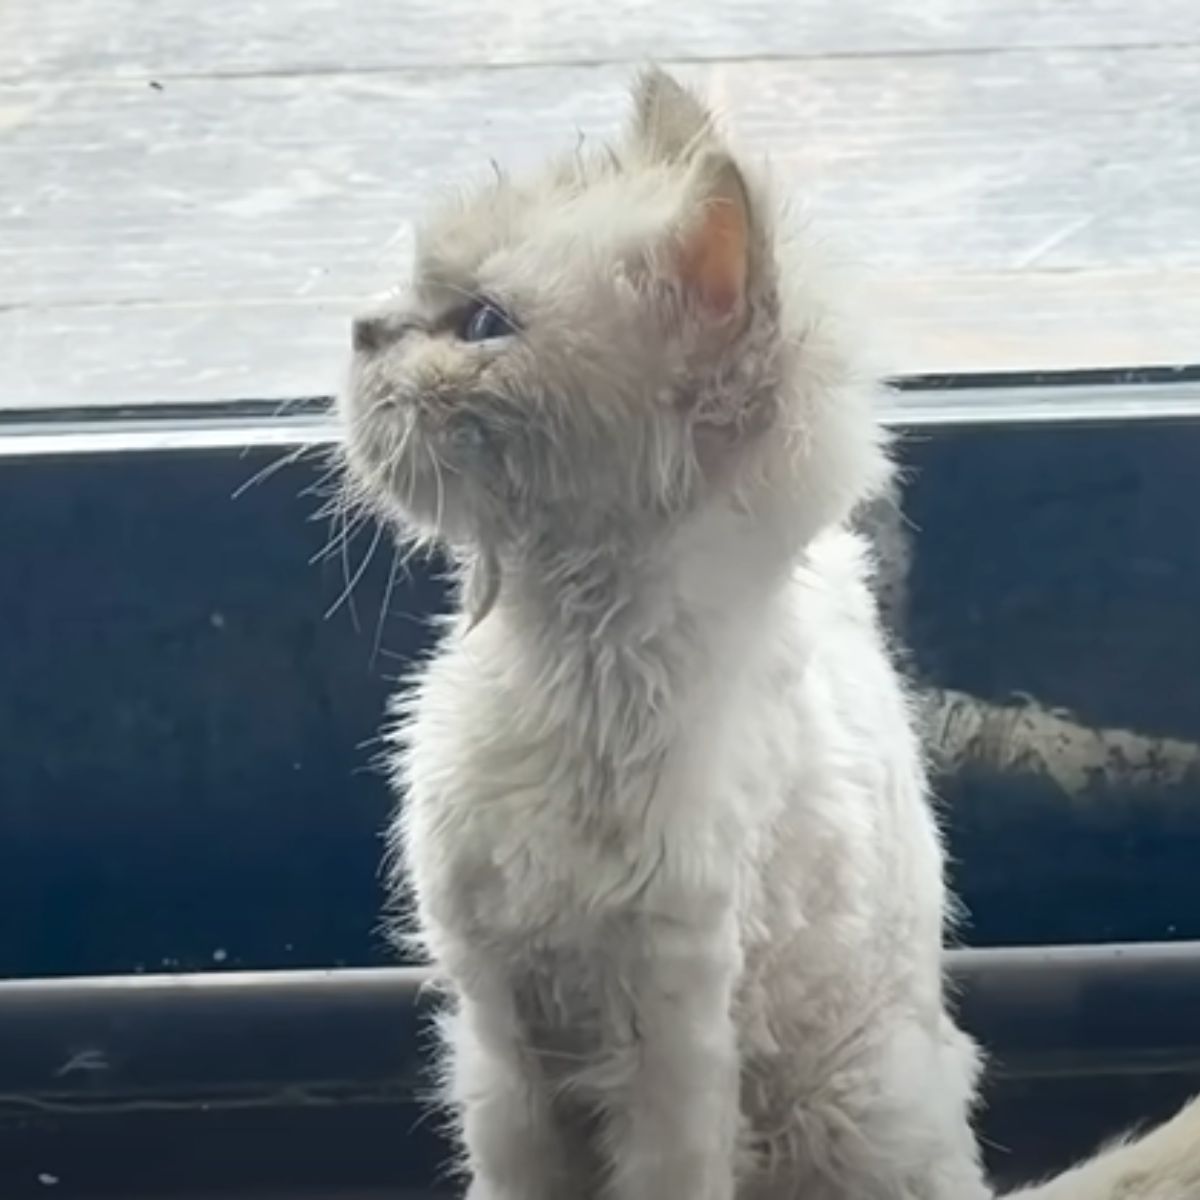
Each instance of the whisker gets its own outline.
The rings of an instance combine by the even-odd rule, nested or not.
[[[299,493],[299,498],[307,498],[311,496],[323,497],[339,490],[343,486],[342,475],[346,468],[338,455],[318,476]]]
[[[350,538],[347,516],[348,507],[343,507],[341,514],[343,532],[340,541],[340,558],[345,589],[333,606],[334,611],[346,598],[348,611],[352,626],[356,633],[361,633],[356,606],[353,599],[353,581],[351,577],[349,552]],[[329,619],[330,611],[326,611],[325,619]]]
[[[324,614],[324,619],[329,620],[345,602],[347,604],[356,632],[361,633],[352,596],[353,591],[365,573],[372,560],[383,534],[383,526],[377,524],[370,544],[362,560],[352,576],[348,577],[345,589]],[[349,561],[348,553],[345,553],[343,561],[348,573]]]
[[[382,640],[386,621],[390,613],[390,605],[397,578],[399,566],[399,549],[394,547],[392,559],[375,629],[371,655],[369,663],[370,668],[374,669],[382,647]]]
[[[283,399],[276,407],[271,415],[276,418],[285,416],[297,409],[311,409],[316,412],[326,415],[332,414],[336,408],[336,404],[330,402],[329,398],[320,398],[320,403],[313,403],[318,399],[310,396],[297,396]]]
[[[286,467],[294,464],[302,458],[309,447],[302,445],[287,452],[270,462],[235,489],[231,496],[233,500],[239,499],[251,488],[271,478],[278,472]]]
[[[349,511],[350,505],[339,500],[327,515],[331,518],[331,528],[330,537],[325,546],[310,558],[309,565],[314,566],[330,560],[345,547],[369,520],[369,513],[361,511],[350,521],[342,520],[340,527],[337,520]]]
[[[436,494],[434,528],[440,532],[442,527],[444,512],[444,482],[440,465],[436,454],[431,445],[427,442],[426,449],[434,471]]]

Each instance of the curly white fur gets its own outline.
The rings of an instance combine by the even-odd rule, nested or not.
[[[407,802],[395,831],[401,875],[414,900],[416,936],[453,991],[445,1038],[447,1096],[460,1121],[472,1200],[976,1200],[989,1199],[968,1117],[977,1081],[977,1051],[947,1014],[942,985],[943,858],[908,703],[876,618],[866,551],[843,525],[855,506],[884,487],[889,469],[852,335],[835,315],[812,250],[777,233],[767,186],[728,154],[703,107],[660,72],[639,81],[632,131],[611,153],[571,157],[528,184],[503,180],[441,213],[421,234],[415,283],[406,306],[364,323],[344,408],[352,478],[363,497],[417,538],[442,543],[463,566],[466,606],[398,709],[395,764]],[[1122,1191],[1122,1162],[1159,1164],[1154,1140],[1049,1186],[1044,1200],[1173,1200],[1195,1192],[1199,1159],[1192,1119],[1161,1143],[1173,1180]],[[480,300],[504,309],[514,332],[475,343],[460,336]]]

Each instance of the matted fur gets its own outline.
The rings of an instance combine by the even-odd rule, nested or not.
[[[615,148],[567,157],[527,182],[504,178],[437,213],[420,231],[413,285],[405,301],[363,324],[343,410],[353,486],[410,537],[443,545],[463,568],[463,609],[396,709],[393,761],[406,804],[395,826],[396,892],[412,896],[412,935],[447,980],[446,1098],[459,1123],[472,1200],[982,1200],[989,1196],[969,1122],[978,1056],[947,1014],[942,988],[943,861],[909,706],[875,614],[867,552],[845,525],[858,504],[882,492],[890,472],[854,330],[839,315],[812,247],[779,229],[768,182],[729,153],[705,108],[659,71],[639,79],[630,132]],[[1157,1190],[1123,1191],[1102,1172],[1065,1177],[1046,1198],[1183,1197],[1197,1167],[1189,1148]],[[468,343],[459,334],[480,297],[512,318],[512,334]]]

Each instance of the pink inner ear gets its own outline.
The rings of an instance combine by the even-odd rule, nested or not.
[[[677,262],[680,281],[705,313],[717,321],[724,321],[738,313],[742,308],[746,290],[748,247],[748,218],[740,184],[735,180],[732,194],[725,189],[705,202],[701,219],[697,227],[689,233],[680,249]]]

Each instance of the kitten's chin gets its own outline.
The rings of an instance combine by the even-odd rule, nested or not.
[[[464,481],[461,473],[443,459],[426,438],[411,429],[402,439],[351,435],[346,446],[346,465],[358,494],[377,514],[403,529],[405,533],[425,542],[452,543],[461,542],[469,536],[470,522],[463,492]]]

